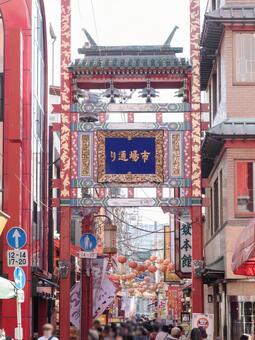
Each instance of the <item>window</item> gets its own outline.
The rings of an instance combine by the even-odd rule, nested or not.
[[[219,194],[220,210],[220,227],[222,227],[223,223],[223,218],[224,220],[223,215],[223,174],[221,169],[219,176]]]
[[[216,8],[216,0],[212,0],[212,10],[213,12]]]
[[[213,186],[213,214],[214,228],[214,232],[216,232],[218,230],[219,226],[219,188],[218,179],[216,179]]]
[[[210,236],[212,236],[214,232],[214,228],[213,226],[214,222],[213,215],[213,191],[214,190],[210,189],[210,198],[211,202],[210,207],[210,219],[209,217],[210,225]]]
[[[246,32],[244,33],[240,32],[234,34],[234,68],[235,72],[234,77],[234,81],[237,83],[255,83],[255,32]]]
[[[221,103],[222,91],[222,73],[221,75],[222,71],[221,62],[222,62],[221,58],[221,54],[219,54],[218,63],[218,89],[219,103]]]
[[[215,72],[212,77],[213,84],[212,89],[212,96],[213,98],[212,97],[213,103],[213,120],[214,120],[217,113],[217,75]]]
[[[254,178],[255,180],[255,161],[237,161],[236,166],[236,199],[235,197],[236,203],[236,212],[240,214],[254,214],[255,209],[254,204],[255,183]]]

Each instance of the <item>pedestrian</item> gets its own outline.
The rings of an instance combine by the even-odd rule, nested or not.
[[[115,339],[116,340],[123,340],[123,337],[121,335],[117,335]]]
[[[190,340],[202,340],[202,337],[199,329],[197,328],[193,328],[190,335]]]
[[[97,330],[100,329],[101,329],[101,325],[100,321],[96,319],[95,321],[94,319],[93,325],[93,329]]]
[[[182,326],[178,326],[179,330],[180,328],[181,333],[180,340],[187,340],[187,338],[185,334],[185,332]]]
[[[170,339],[180,339],[181,335],[181,330],[177,327],[173,327],[171,331],[171,334]]]
[[[89,332],[88,336],[88,340],[99,340],[99,335],[97,330],[93,329],[92,328]]]
[[[207,339],[208,335],[207,337],[207,333],[204,327],[199,327],[199,330],[201,334],[202,339]]]
[[[148,340],[147,332],[146,332],[144,328],[140,327],[136,329],[134,340]]]
[[[58,338],[53,335],[54,329],[52,325],[48,323],[43,325],[43,336],[37,339],[40,340],[58,340]]]
[[[251,339],[250,335],[244,334],[242,336],[241,334],[240,340],[250,340]]]
[[[6,336],[5,334],[5,330],[4,329],[0,329],[0,340],[14,340],[14,338],[10,336]]]
[[[156,323],[153,327],[152,325],[152,331],[150,332],[149,339],[152,340],[156,340],[157,335],[159,331],[159,327]]]
[[[169,333],[169,327],[165,325],[163,325],[160,332],[157,334],[156,339],[157,340],[166,340],[171,339]]]

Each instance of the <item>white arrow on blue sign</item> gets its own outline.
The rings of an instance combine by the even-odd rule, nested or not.
[[[12,227],[8,232],[6,237],[8,245],[12,248],[15,249],[19,249],[25,246],[27,242],[27,235],[24,229],[20,227]]]
[[[24,289],[26,282],[26,277],[25,273],[23,269],[19,267],[16,267],[14,271],[14,281],[17,289]]]
[[[81,236],[80,241],[80,246],[84,251],[88,252],[92,251],[96,248],[97,244],[97,240],[95,236],[91,233],[85,233]]]

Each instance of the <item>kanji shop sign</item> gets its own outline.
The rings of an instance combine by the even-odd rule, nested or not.
[[[191,272],[192,258],[192,227],[190,222],[186,221],[185,221],[181,223],[180,228],[180,268],[181,272],[185,274],[190,274]]]
[[[159,183],[163,182],[163,131],[150,131],[135,130],[131,131],[97,131],[98,141],[98,182],[102,183],[107,182],[130,183],[156,182]]]

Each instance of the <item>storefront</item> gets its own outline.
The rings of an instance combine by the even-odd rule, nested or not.
[[[231,325],[228,331],[229,333],[229,339],[240,339],[240,336],[245,333],[254,336],[255,334],[255,295],[253,296],[228,296],[229,311],[229,325]]]

